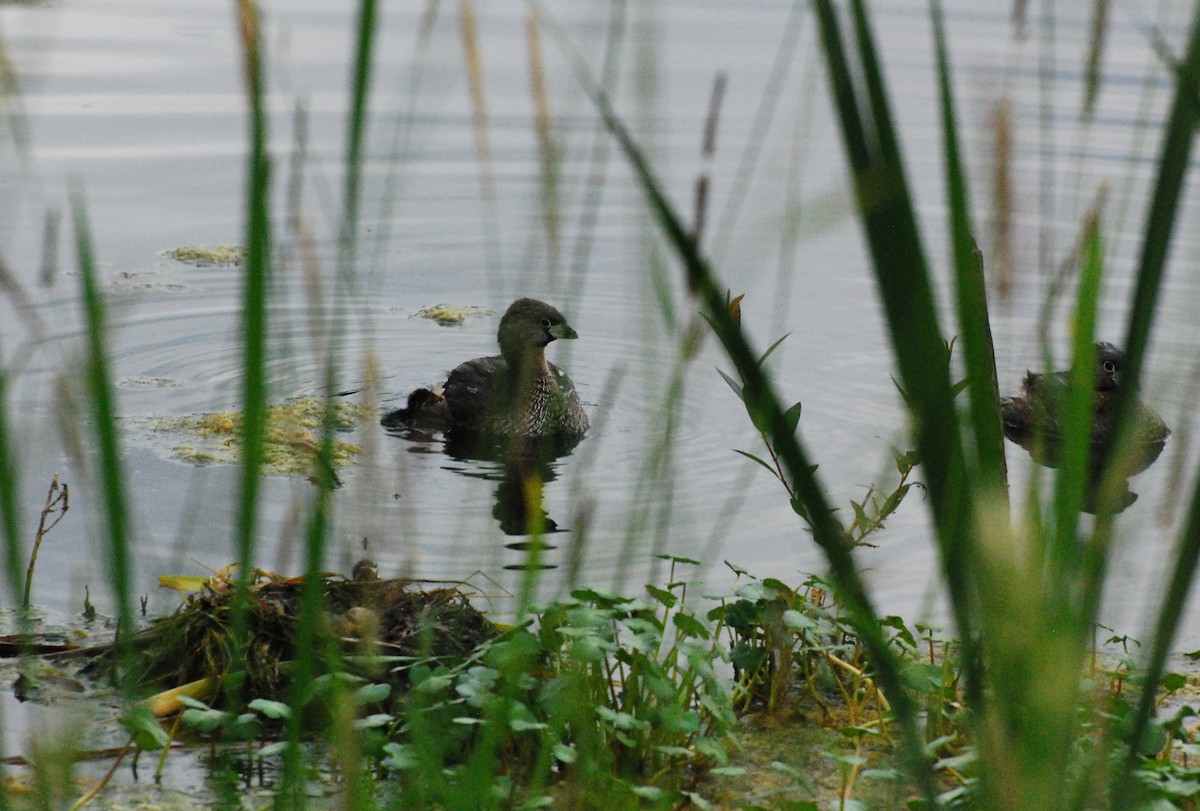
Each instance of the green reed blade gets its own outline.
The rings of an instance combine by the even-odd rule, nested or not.
[[[1074,591],[1054,588],[1053,583],[1072,582],[1078,575],[1080,558],[1079,517],[1091,479],[1091,433],[1094,410],[1096,363],[1095,328],[1102,276],[1103,246],[1101,234],[1101,210],[1099,204],[1090,214],[1084,233],[1081,270],[1074,313],[1072,363],[1066,397],[1060,415],[1059,469],[1055,480],[1054,539],[1049,549],[1050,565],[1047,575],[1047,594],[1066,597]],[[1084,621],[1073,631],[1080,635],[1078,642],[1082,645],[1086,640],[1089,622]],[[1072,612],[1080,621],[1085,618]]]
[[[951,81],[951,70],[946,43],[941,0],[930,0],[937,61],[944,144],[948,211],[950,219],[951,251],[955,273],[958,326],[967,375],[971,422],[974,436],[975,464],[981,473],[981,484],[1007,507],[1008,501],[1007,474],[999,405],[999,392],[982,260],[974,238],[969,195],[959,147],[958,127]]]
[[[115,593],[119,633],[117,641],[123,674],[123,689],[128,698],[134,686],[135,652],[131,643],[134,627],[130,578],[131,566],[129,550],[131,540],[126,502],[125,482],[119,442],[115,399],[107,353],[104,303],[96,279],[96,269],[85,203],[81,192],[75,188],[72,197],[73,216],[76,235],[77,262],[80,273],[87,334],[88,360],[86,375],[87,393],[96,435],[99,469],[99,497],[105,518],[109,579]]]
[[[831,87],[854,182],[857,202],[902,384],[917,422],[916,433],[938,539],[939,551],[964,656],[967,695],[974,704],[982,699],[977,658],[974,654],[975,606],[972,583],[972,495],[968,486],[959,423],[951,392],[947,364],[938,361],[945,353],[927,265],[907,184],[866,10],[861,2],[851,3],[859,62],[853,72],[848,62],[837,17],[831,0],[815,0]],[[855,75],[863,76],[860,88]]]
[[[240,582],[248,583],[256,536],[258,501],[266,424],[267,387],[266,366],[267,297],[272,241],[269,203],[271,166],[268,151],[268,130],[261,35],[257,4],[252,0],[239,0],[238,7],[250,117],[250,147],[246,193],[246,228],[247,254],[244,266],[244,284],[242,314],[243,362],[243,398],[242,472],[237,541]]]
[[[1184,62],[1174,66],[1177,86],[1158,163],[1158,177],[1145,227],[1136,285],[1125,341],[1126,365],[1122,389],[1128,391],[1139,384],[1142,361],[1153,321],[1185,179],[1187,175],[1195,131],[1200,118],[1200,105],[1197,101],[1197,94],[1200,90],[1200,8],[1198,8]]]
[[[904,739],[903,755],[910,774],[932,804],[938,791],[923,760],[921,732],[918,728],[915,703],[902,684],[898,663],[881,630],[872,602],[822,485],[786,414],[787,408],[774,391],[770,377],[758,362],[759,353],[752,347],[726,304],[724,290],[681,220],[667,200],[643,153],[613,111],[606,98],[588,85],[607,127],[621,146],[633,168],[664,233],[680,259],[690,288],[700,299],[704,313],[744,383],[743,394],[749,412],[762,415],[764,427],[809,518],[814,539],[826,555],[839,596],[850,621],[860,635],[876,669],[877,681],[890,701]]]
[[[1083,108],[1083,115],[1089,119],[1093,116],[1103,73],[1101,68],[1111,12],[1111,0],[1093,0],[1092,19],[1089,35],[1088,47],[1085,63],[1085,74]]]
[[[361,0],[358,12],[354,68],[351,86],[351,106],[347,129],[345,168],[344,206],[339,248],[339,273],[344,277],[352,271],[354,251],[357,241],[357,228],[359,216],[362,163],[372,70],[373,53],[378,17],[378,0]]]
[[[1175,93],[1166,126],[1154,192],[1143,233],[1143,244],[1126,337],[1126,367],[1121,394],[1117,403],[1116,424],[1123,428],[1109,462],[1106,478],[1118,469],[1132,439],[1127,429],[1135,410],[1141,365],[1153,320],[1196,130],[1200,115],[1196,92],[1200,89],[1200,4],[1195,6],[1186,54],[1182,63],[1172,65],[1176,81]],[[1169,586],[1157,618],[1154,636],[1147,659],[1143,691],[1132,726],[1129,755],[1113,785],[1117,807],[1127,808],[1133,800],[1132,771],[1156,701],[1156,693],[1200,557],[1200,487],[1198,483],[1178,545],[1178,550]],[[1106,565],[1106,543],[1112,518],[1098,520],[1092,567],[1102,574]],[[1087,595],[1093,612],[1100,601],[1098,592]]]
[[[230,633],[230,673],[243,670],[248,641],[249,588],[254,578],[254,556],[257,537],[261,470],[264,458],[267,399],[266,358],[267,300],[271,254],[270,173],[264,58],[258,5],[252,0],[236,0],[237,20],[242,41],[243,70],[250,113],[250,147],[247,167],[245,216],[247,253],[243,269],[244,282],[241,320],[243,389],[242,396],[241,472],[235,543],[238,567]],[[235,685],[230,703],[236,705],[240,699]],[[287,789],[288,759],[285,755],[284,789]]]

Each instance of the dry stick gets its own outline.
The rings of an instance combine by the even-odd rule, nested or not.
[[[55,474],[47,494],[46,503],[42,510],[36,535],[31,553],[26,575],[22,605],[24,609],[29,609],[33,575],[41,543],[46,534],[56,526],[62,519],[69,507],[69,489],[66,483],[60,484],[58,475]],[[51,515],[55,516],[54,520],[47,525],[47,520]]]
[[[70,807],[69,811],[77,811],[93,799],[108,785],[127,753],[135,746],[133,737],[131,737],[127,744],[122,748],[109,771],[105,775],[98,784],[82,796]]]

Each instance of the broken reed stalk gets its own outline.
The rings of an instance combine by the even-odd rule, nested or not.
[[[32,581],[40,546],[44,538],[62,519],[69,508],[69,486],[65,483],[60,483],[58,475],[55,474],[49,488],[44,506],[40,516],[39,523],[26,572],[22,604],[23,609],[28,609],[30,604]],[[52,515],[54,520],[48,522]]]

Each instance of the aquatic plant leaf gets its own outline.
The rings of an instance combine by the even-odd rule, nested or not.
[[[181,718],[182,723],[202,733],[210,733],[235,721],[235,716],[231,713],[213,709],[202,709],[190,708],[185,710]]]
[[[667,608],[671,608],[675,606],[678,601],[677,595],[667,590],[659,588],[650,584],[646,584],[645,588],[657,601]]]
[[[797,402],[784,413],[784,418],[789,426],[792,433],[796,431],[801,414],[802,406],[802,402]]]
[[[386,713],[376,713],[355,720],[353,723],[353,728],[359,730],[385,727],[391,724],[396,720],[394,716]]]
[[[558,743],[552,749],[553,757],[560,762],[567,764],[575,763],[578,758],[578,752],[573,745]]]
[[[412,745],[395,742],[389,742],[383,745],[382,750],[386,756],[381,762],[382,767],[395,771],[401,771],[419,766],[419,758],[414,754]]]
[[[880,730],[874,727],[869,727],[868,726],[846,726],[841,728],[840,731],[843,736],[850,739],[863,738],[870,736],[878,736],[882,734]]]
[[[745,402],[743,386],[737,382],[731,377],[719,368],[716,369],[716,370],[738,397],[741,401]]]
[[[614,710],[604,705],[596,705],[595,710],[596,714],[609,723],[617,730],[635,730],[648,729],[650,725],[649,721],[640,719],[629,713]]]
[[[656,745],[651,748],[655,751],[670,757],[677,757],[686,758],[693,756],[693,751],[687,747],[671,745]]]
[[[768,347],[768,349],[758,358],[757,363],[760,367],[767,359],[784,340],[789,337],[791,333],[790,332],[785,334]]]
[[[654,802],[662,799],[665,795],[663,790],[654,786],[630,786],[631,793],[640,798]]]
[[[781,616],[785,626],[792,630],[804,631],[809,630],[814,630],[819,627],[816,621],[802,612],[794,609],[787,609]]]
[[[748,643],[739,643],[730,650],[730,660],[734,666],[753,673],[766,661],[768,654],[765,647]]]
[[[685,636],[705,639],[709,639],[711,635],[708,629],[704,624],[694,617],[690,615],[682,613],[677,613],[672,616],[672,621],[676,628],[680,630]]]
[[[291,718],[292,714],[291,708],[286,704],[281,702],[264,699],[254,699],[248,705],[249,709],[253,710],[260,713],[269,718],[278,720]]]
[[[378,704],[383,702],[391,693],[391,685],[387,683],[375,683],[362,686],[352,695],[352,705],[357,707],[369,704]]]
[[[807,790],[811,791],[811,787],[806,776],[792,766],[781,761],[772,761],[769,767],[774,770],[790,776],[799,785]]]
[[[291,747],[295,746],[299,748],[299,744],[294,744],[288,741],[276,741],[260,748],[256,752],[257,757],[268,758],[284,755]]]
[[[500,672],[492,668],[479,665],[470,668],[458,682],[455,686],[456,691],[471,705],[477,707],[482,707],[486,700],[494,695],[494,689],[501,676]]]
[[[146,751],[154,751],[166,746],[170,738],[156,717],[144,706],[137,706],[119,718],[119,723],[131,736],[135,745],[140,749]]]
[[[720,765],[726,765],[728,761],[728,754],[724,746],[720,743],[707,736],[699,736],[692,743],[693,748],[699,753],[709,758]]]
[[[777,592],[762,583],[749,583],[743,585],[736,590],[736,595],[744,599],[752,601],[767,601],[776,599],[778,596]]]
[[[572,590],[571,596],[582,602],[593,602],[601,606],[610,606],[630,601],[630,599],[610,591],[593,587],[587,588],[580,588]]]
[[[654,558],[671,562],[692,565],[700,565],[701,561],[693,558],[676,555],[674,554],[660,553],[653,556]]]
[[[252,713],[245,713],[236,717],[224,728],[221,738],[225,741],[243,742],[257,739],[261,735],[263,725],[261,719]]]
[[[510,719],[510,728],[515,732],[537,731],[547,729],[548,725],[544,723],[517,718]]]
[[[727,560],[723,560],[723,564],[728,568],[736,575],[740,577],[752,577],[748,571],[734,564]],[[1197,656],[1200,657],[1200,651],[1197,651]]]
[[[1184,674],[1171,672],[1164,675],[1160,682],[1160,687],[1169,692],[1174,692],[1179,690],[1187,685],[1187,678]]]
[[[660,708],[657,714],[657,724],[659,728],[669,733],[676,734],[690,735],[699,731],[701,723],[699,715],[692,711],[685,709],[678,704],[666,704]]]
[[[778,472],[768,463],[759,457],[749,452],[738,449],[731,449],[735,452],[759,464],[769,472],[776,478],[780,478]]]
[[[453,684],[454,680],[453,676],[448,672],[429,676],[418,681],[413,680],[414,688],[420,692],[429,694],[441,692],[447,689]]]

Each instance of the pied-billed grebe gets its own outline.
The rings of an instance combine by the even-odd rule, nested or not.
[[[386,427],[407,426],[490,437],[577,439],[586,432],[590,424],[571,379],[545,357],[545,346],[557,339],[573,339],[579,337],[560,312],[549,304],[530,298],[521,298],[512,303],[502,318],[497,332],[501,355],[470,359],[453,370],[442,387],[417,389],[409,395],[406,407],[385,415],[381,421]]]
[[[1065,402],[1068,386],[1069,373],[1064,371],[1047,374],[1027,372],[1020,396],[1001,398],[1004,435],[1029,452],[1036,463],[1057,468],[1061,430],[1059,413]],[[1100,468],[1114,439],[1115,402],[1120,385],[1124,354],[1110,342],[1097,343],[1093,414],[1090,443],[1092,468]],[[1133,412],[1133,444],[1130,459],[1126,461],[1125,476],[1132,476],[1144,470],[1158,458],[1170,433],[1164,422],[1150,407],[1138,401]]]

